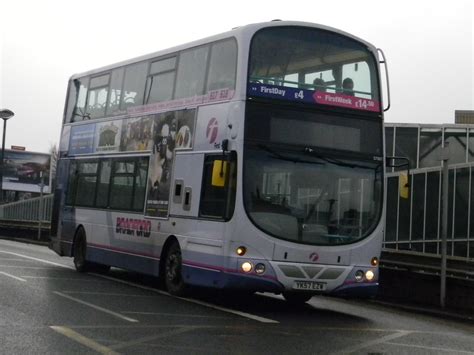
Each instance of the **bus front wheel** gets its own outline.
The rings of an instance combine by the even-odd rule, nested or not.
[[[85,232],[83,228],[79,228],[76,235],[74,243],[73,252],[74,252],[73,259],[76,270],[81,273],[89,271],[89,264],[86,258],[86,253],[87,247],[86,236]]]
[[[182,259],[181,250],[179,244],[175,241],[170,245],[166,254],[165,262],[165,266],[164,279],[166,288],[169,293],[175,296],[182,296],[185,294],[186,288],[182,275]]]

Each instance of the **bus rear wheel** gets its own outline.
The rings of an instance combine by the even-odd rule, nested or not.
[[[185,296],[186,287],[182,275],[182,259],[181,250],[178,243],[175,240],[169,247],[166,254],[165,261],[165,265],[164,280],[167,291],[171,294],[175,296]]]
[[[291,304],[296,305],[303,304],[310,300],[313,296],[313,294],[304,293],[292,292],[284,292],[283,295],[286,301]]]
[[[82,273],[88,271],[90,266],[88,261],[86,259],[87,244],[86,240],[86,236],[85,232],[83,228],[79,228],[79,230],[77,231],[74,243],[73,252],[74,253],[73,258],[74,264],[77,271]]]

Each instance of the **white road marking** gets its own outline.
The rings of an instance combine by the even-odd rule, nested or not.
[[[60,326],[50,326],[50,328],[59,333],[97,352],[101,354],[114,355],[118,355],[118,353],[109,348],[98,343],[93,340],[86,337],[80,334],[69,328]]]
[[[103,282],[99,280],[81,278],[61,277],[40,276],[29,276],[23,275],[20,277],[27,279],[42,279],[61,280],[66,280],[72,282],[96,282]]]
[[[197,315],[193,314],[187,314],[189,313],[183,314],[172,313],[154,312],[141,312],[127,311],[123,311],[120,313],[127,314],[131,314],[155,316],[175,317],[182,318],[203,318],[222,319],[226,319],[226,317],[220,316]]]
[[[21,254],[11,252],[3,251],[0,250],[0,253],[8,254],[24,258],[31,260],[33,260],[44,263],[57,266],[64,268],[70,269],[74,270],[74,267],[58,263],[53,262],[46,260],[32,257]]]
[[[157,296],[151,295],[142,295],[134,294],[118,293],[98,292],[75,291],[67,291],[63,290],[62,292],[66,294],[74,294],[93,295],[102,296],[123,297],[138,297],[142,298],[155,297]]]
[[[205,302],[197,300],[191,298],[185,299],[187,298],[176,297],[178,298],[182,300],[183,300],[210,308],[229,313],[237,315],[254,320],[264,323],[279,323],[279,321],[274,320],[258,316],[248,313],[222,307],[218,306]]]
[[[205,302],[189,298],[175,297],[166,292],[158,290],[130,282],[99,274],[93,273],[89,274],[93,275],[113,281],[125,284],[147,290],[164,295],[171,297],[177,298],[187,302],[196,304],[217,310],[224,312],[233,314],[250,319],[258,321],[264,323],[279,323],[278,321],[254,315],[244,312],[238,311],[231,309],[218,306]]]
[[[111,346],[112,349],[117,350],[123,349],[132,346],[136,345],[140,345],[146,342],[165,338],[184,333],[197,329],[202,328],[197,326],[188,326],[186,327],[172,330],[155,335],[145,337],[130,341],[121,343]]]
[[[32,260],[26,260],[23,258],[4,258],[0,257],[0,261],[20,261],[24,262],[25,261],[32,262]]]
[[[437,352],[446,352],[450,354],[460,353],[461,354],[469,354],[473,355],[474,353],[474,352],[470,351],[459,350],[453,349],[434,347],[429,347],[425,346],[408,344],[392,342],[386,342],[385,344],[400,346],[415,348],[431,350],[433,350]]]
[[[410,331],[399,331],[395,333],[387,335],[378,339],[362,343],[358,345],[354,345],[332,353],[329,355],[349,354],[357,352],[360,350],[371,347],[375,345],[376,345],[387,342],[391,340],[405,336],[412,333],[414,333]]]
[[[53,293],[76,302],[90,307],[113,316],[129,322],[135,323],[140,322],[137,320],[112,311],[93,304],[76,298],[57,291],[54,291]]]
[[[5,272],[0,271],[0,275],[1,274],[14,279],[19,281],[26,282],[27,282],[27,280],[13,275],[9,274]]]
[[[46,267],[37,267],[29,266],[11,265],[0,265],[0,268],[9,268],[22,269],[26,269],[43,270],[49,270],[52,268]]]
[[[260,322],[265,323],[279,323],[278,321],[254,315],[244,312],[242,312],[214,305],[204,302],[188,298],[175,297],[184,301],[197,304],[224,312],[233,314]],[[113,281],[148,290],[153,292],[172,297],[169,293],[148,287],[133,283],[114,278],[99,274],[93,273],[89,273],[92,275]],[[13,255],[40,262],[65,268],[74,270],[73,267],[62,264],[57,263],[42,259],[32,257],[21,254],[10,252],[0,251],[2,253]],[[62,294],[63,297],[69,298],[69,296]],[[84,302],[77,299],[71,298],[77,301]],[[136,319],[132,321],[138,322]],[[93,305],[89,304],[92,306],[97,307]],[[61,293],[55,292],[59,294]]]
[[[170,296],[171,296],[169,293],[150,287],[145,286],[127,281],[108,276],[102,274],[92,273],[93,272],[89,273],[88,274],[105,279],[116,282],[128,285],[134,287],[146,290],[163,295]]]

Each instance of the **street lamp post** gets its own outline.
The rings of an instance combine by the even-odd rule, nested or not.
[[[0,162],[0,203],[3,203],[3,180],[4,162],[5,142],[6,130],[6,126],[7,120],[13,117],[14,116],[14,112],[8,109],[0,109],[0,118],[3,119],[4,123],[3,128],[3,135],[2,146]]]

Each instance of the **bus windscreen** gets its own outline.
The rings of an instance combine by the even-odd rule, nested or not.
[[[277,27],[261,30],[255,35],[251,45],[247,95],[324,105],[328,105],[364,111],[380,112],[381,107],[377,81],[376,61],[371,51],[362,43],[347,37],[320,29],[300,27]]]

